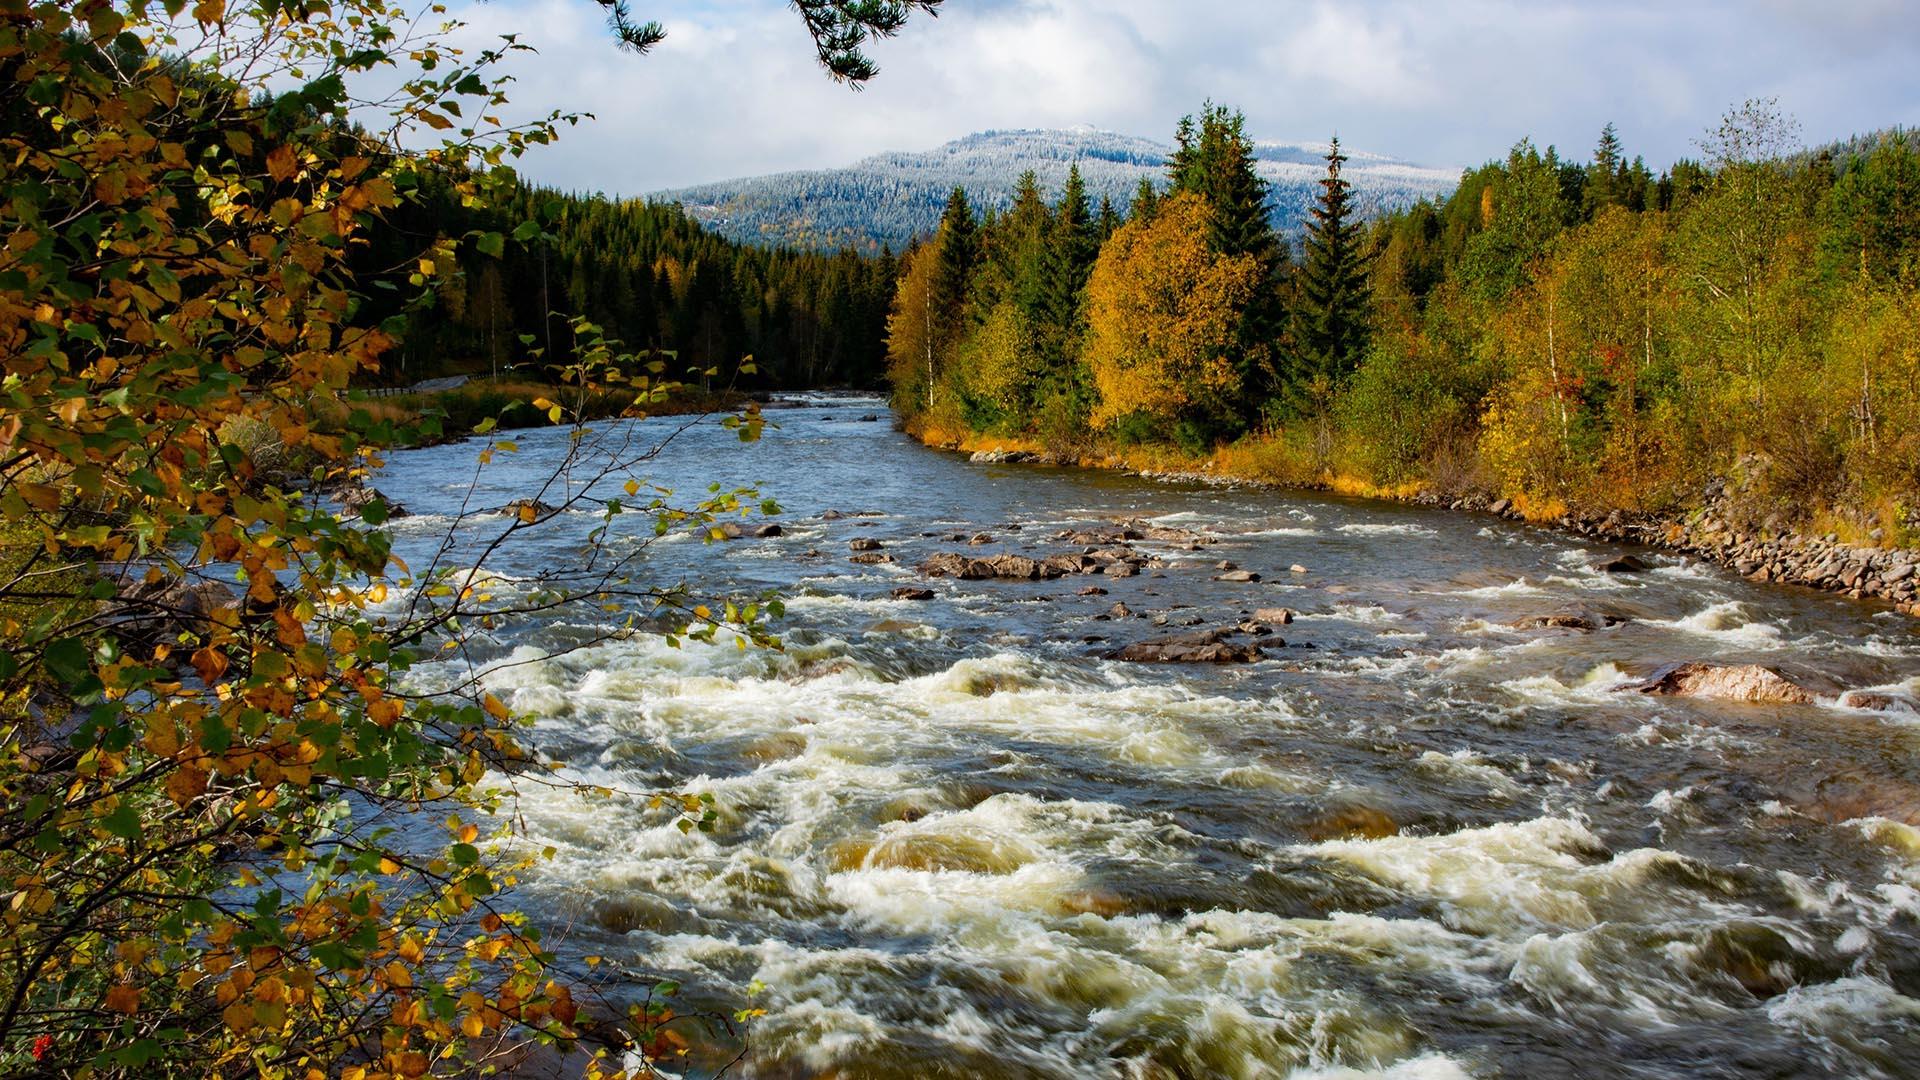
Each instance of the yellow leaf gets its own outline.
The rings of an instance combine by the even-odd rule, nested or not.
[[[498,720],[504,721],[509,719],[511,714],[505,705],[496,696],[488,694],[483,697],[482,705],[485,711],[491,716]]]
[[[629,479],[624,486],[627,495],[630,497],[636,496],[640,486],[637,480]]]

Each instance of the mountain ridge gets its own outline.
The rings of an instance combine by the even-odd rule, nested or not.
[[[931,232],[953,186],[963,187],[978,209],[1006,209],[1022,172],[1033,168],[1048,199],[1057,197],[1072,164],[1078,164],[1095,205],[1105,195],[1124,210],[1143,176],[1163,184],[1172,143],[1082,126],[1074,129],[995,129],[969,134],[925,151],[883,151],[838,168],[785,171],[657,191],[646,198],[680,203],[689,216],[732,240],[763,245],[820,248],[900,249]],[[1426,166],[1384,155],[1344,148],[1349,158],[1345,171],[1364,213],[1371,214],[1447,193],[1457,181],[1459,170]],[[1286,233],[1299,229],[1324,174],[1327,143],[1255,140],[1256,169],[1271,183],[1274,225]]]

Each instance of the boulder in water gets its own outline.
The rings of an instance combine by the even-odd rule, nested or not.
[[[1817,699],[1813,692],[1789,680],[1773,669],[1758,665],[1721,665],[1691,662],[1672,665],[1657,671],[1646,682],[1627,688],[1647,694],[1762,704],[1811,704]]]
[[[1514,621],[1511,626],[1521,629],[1557,628],[1588,632],[1630,621],[1627,617],[1600,611],[1570,610],[1525,617]]]
[[[1251,663],[1265,659],[1260,646],[1239,644],[1225,641],[1226,631],[1212,630],[1201,632],[1154,638],[1128,645],[1110,655],[1110,659],[1132,662],[1159,663]]]
[[[1215,576],[1214,580],[1231,583],[1258,583],[1262,577],[1256,572],[1244,570],[1229,570]]]
[[[897,600],[922,601],[932,600],[936,597],[933,590],[922,587],[905,586],[893,590],[892,597]]]
[[[1890,712],[1920,713],[1920,703],[1908,696],[1895,692],[1871,690],[1850,690],[1841,695],[1838,702],[1842,707],[1879,712]]]
[[[782,526],[776,523],[769,523],[760,526],[754,530],[753,536],[757,538],[770,538],[784,536],[784,530]]]
[[[880,541],[865,537],[852,540],[848,543],[849,550],[856,552],[863,552],[878,551],[884,546]]]
[[[369,505],[377,500],[385,506],[384,520],[393,520],[410,516],[409,511],[402,505],[390,500],[376,488],[361,486],[346,489],[340,496],[341,514],[345,517],[359,518],[364,516],[364,511]]]
[[[1292,610],[1282,607],[1262,607],[1253,611],[1250,618],[1255,622],[1276,625],[1284,625],[1291,624],[1294,620],[1295,614]]]
[[[849,561],[856,564],[865,565],[891,564],[896,561],[893,555],[883,552],[862,552],[850,556]]]
[[[1596,568],[1599,572],[1612,574],[1645,572],[1653,568],[1650,563],[1633,554],[1626,554],[1601,562]]]
[[[559,512],[559,509],[538,499],[523,499],[514,500],[490,512],[499,514],[517,516],[524,521],[530,522],[545,519]]]
[[[123,640],[154,644],[175,641],[182,633],[205,634],[219,611],[238,608],[242,600],[233,589],[218,580],[194,581],[179,577],[163,577],[150,581],[144,580],[128,585],[108,607],[106,616]]]

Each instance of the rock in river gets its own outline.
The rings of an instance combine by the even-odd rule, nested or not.
[[[1758,665],[1720,665],[1693,662],[1677,664],[1661,669],[1645,682],[1626,688],[1649,694],[1752,703],[1793,704],[1811,704],[1817,699],[1813,692],[1791,681],[1772,669]]]
[[[1210,630],[1150,639],[1128,645],[1110,655],[1110,659],[1133,662],[1218,663],[1250,663],[1265,659],[1259,646],[1238,644],[1226,641],[1227,631]]]

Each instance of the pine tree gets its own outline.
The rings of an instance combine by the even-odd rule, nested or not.
[[[1346,159],[1334,138],[1327,155],[1327,173],[1306,229],[1304,265],[1299,276],[1299,302],[1293,315],[1298,361],[1287,374],[1288,401],[1297,410],[1308,411],[1336,381],[1356,366],[1366,345],[1371,296],[1362,223],[1355,219],[1351,185],[1341,174]]]
[[[1048,360],[1055,360],[1064,354],[1065,342],[1071,337],[1081,294],[1097,254],[1100,241],[1097,224],[1092,217],[1084,183],[1076,164],[1071,167],[1061,199],[1055,206],[1047,246],[1042,298],[1035,321],[1042,353]]]
[[[1121,225],[1121,217],[1114,206],[1109,195],[1103,194],[1096,221],[1096,232],[1098,243],[1103,245]]]
[[[1150,178],[1142,177],[1128,208],[1128,219],[1143,222],[1150,221],[1155,212],[1159,198],[1158,190]]]
[[[1614,124],[1610,122],[1603,128],[1591,165],[1587,167],[1584,202],[1586,213],[1589,217],[1605,207],[1626,204],[1629,196],[1629,175],[1622,147]]]
[[[938,257],[934,275],[932,295],[938,321],[953,336],[957,336],[965,310],[970,286],[979,254],[978,227],[964,189],[954,187],[942,216],[937,235]]]
[[[989,266],[983,282],[984,294],[977,299],[981,317],[1002,299],[1013,301],[1029,318],[1036,314],[1044,302],[1047,250],[1050,228],[1050,215],[1039,186],[1036,173],[1029,168],[1019,178],[1012,207],[989,229],[983,230]]]

